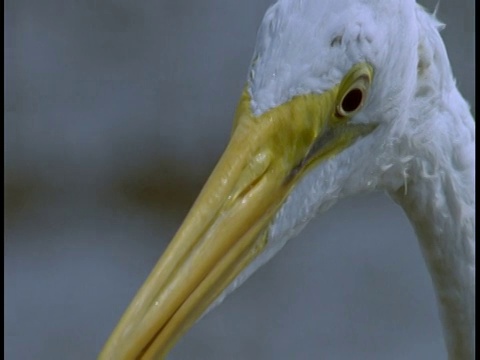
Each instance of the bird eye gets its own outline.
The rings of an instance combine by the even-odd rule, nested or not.
[[[343,117],[348,116],[360,108],[363,103],[364,97],[364,92],[359,88],[354,88],[347,92],[341,101],[337,106],[337,117]]]
[[[348,92],[343,99],[341,103],[341,107],[344,112],[349,113],[354,111],[357,110],[360,106],[362,102],[363,98],[363,93],[360,89],[356,88]]]
[[[373,70],[369,64],[364,63],[360,63],[353,66],[351,70],[347,73],[339,86],[334,116],[340,120],[351,117],[362,108],[366,100],[372,79],[373,74]]]

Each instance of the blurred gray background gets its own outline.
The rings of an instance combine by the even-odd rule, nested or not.
[[[258,27],[270,0],[175,0],[149,1],[101,0],[9,0],[5,1],[5,136],[5,276],[5,359],[94,359],[113,327],[176,230],[226,144],[237,100],[243,87]],[[172,359],[447,359],[432,287],[412,229],[400,209],[381,193],[348,199],[311,223],[308,228],[221,305],[198,323],[174,349]],[[474,0],[441,1],[438,16],[448,27],[442,32],[460,89],[474,108]],[[437,0],[422,2],[432,12]]]

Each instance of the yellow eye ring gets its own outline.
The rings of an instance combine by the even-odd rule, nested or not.
[[[354,66],[345,77],[340,86],[339,92],[337,96],[338,101],[335,110],[335,117],[340,118],[350,117],[352,116],[363,107],[367,97],[373,75],[373,69],[368,63],[361,63]]]

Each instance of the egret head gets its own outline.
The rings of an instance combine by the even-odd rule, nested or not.
[[[331,168],[330,173],[311,176],[337,182],[336,188],[348,191],[346,175],[355,177],[355,186],[370,188],[379,181],[381,169],[390,164],[395,154],[385,153],[399,133],[403,133],[408,124],[417,85],[417,75],[419,32],[415,1],[354,1],[350,0],[332,1],[305,0],[301,1],[280,1],[268,10],[260,28],[253,58],[249,73],[247,86],[252,111],[255,116],[260,116],[303,95],[318,94],[317,101],[321,102],[336,89],[334,99],[325,101],[336,106],[336,116],[344,109],[343,123],[353,125],[370,125],[377,128],[371,134],[358,138],[347,147],[316,167],[321,172]],[[371,154],[378,154],[377,159],[372,159]],[[358,181],[358,176],[366,181]],[[352,192],[363,190],[355,188]],[[348,159],[348,165],[342,162]]]
[[[261,25],[246,85],[236,113],[231,141],[177,234],[124,315],[102,353],[101,358],[150,358],[156,354],[165,355],[174,343],[206,310],[219,302],[267,260],[319,210],[325,210],[339,199],[358,192],[383,186],[401,186],[386,179],[387,170],[397,168],[393,162],[396,137],[409,127],[410,110],[417,86],[419,32],[417,6],[413,0],[400,1],[386,0],[281,0],[268,10]]]

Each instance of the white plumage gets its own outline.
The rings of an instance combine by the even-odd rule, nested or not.
[[[413,1],[356,1],[280,0],[268,10],[260,28],[248,80],[253,110],[257,116],[289,100],[294,96],[309,93],[322,93],[337,83],[351,66],[360,61],[367,61],[375,66],[375,76],[368,102],[363,110],[353,118],[352,122],[378,122],[382,126],[371,136],[363,139],[308,173],[293,191],[277,215],[269,231],[269,243],[266,250],[243,271],[211,306],[209,310],[223,301],[224,297],[240,285],[259,267],[268,261],[286,242],[300,231],[316,213],[325,211],[342,198],[365,191],[385,190],[402,206],[415,229],[436,290],[448,350],[451,359],[471,359],[474,353],[475,283],[475,192],[474,179],[475,145],[474,122],[467,104],[457,89],[445,48],[438,31],[444,25]]]

